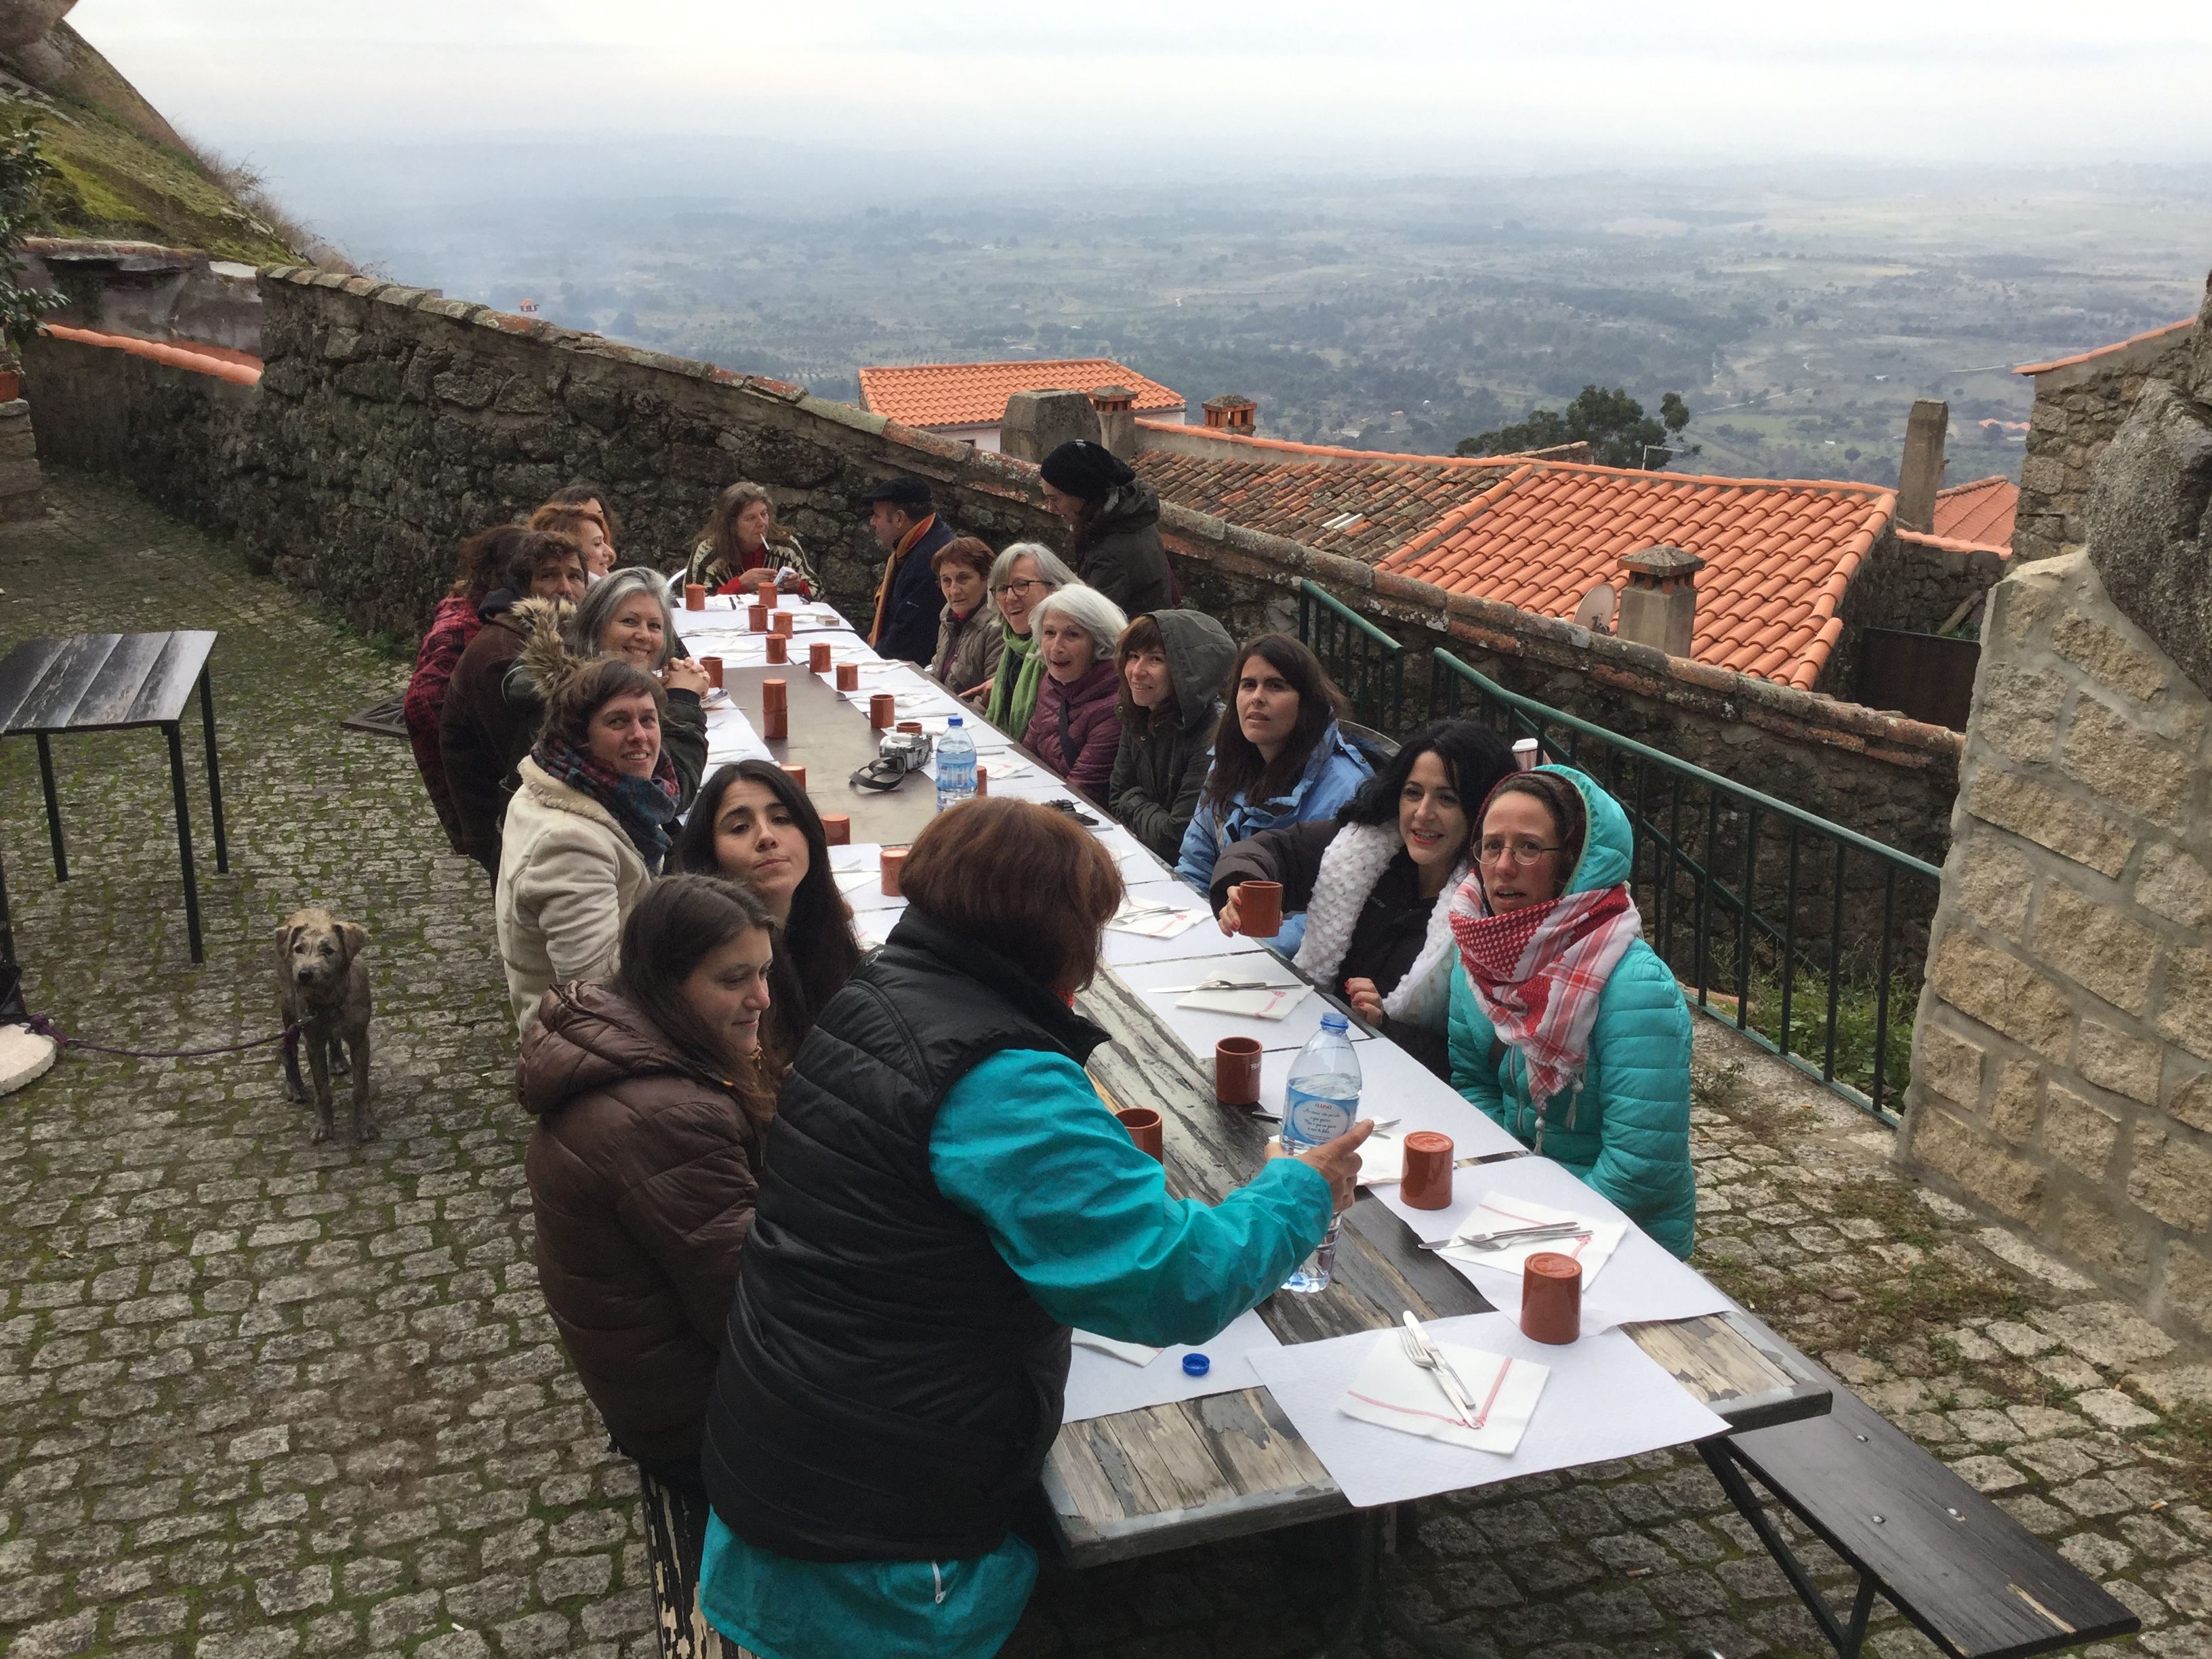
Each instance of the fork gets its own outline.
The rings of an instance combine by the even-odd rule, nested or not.
[[[1403,1351],[1414,1365],[1430,1373],[1454,1409],[1462,1425],[1473,1431],[1479,1431],[1481,1425],[1474,1420],[1470,1406],[1450,1367],[1433,1347],[1410,1310],[1406,1311],[1399,1334]]]
[[[1434,1250],[1463,1248],[1486,1252],[1507,1249],[1523,1243],[1584,1235],[1589,1231],[1588,1224],[1577,1220],[1455,1236],[1443,1241],[1423,1241],[1419,1248]]]

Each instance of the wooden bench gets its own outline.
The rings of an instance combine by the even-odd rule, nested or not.
[[[2127,1607],[1832,1377],[1833,1407],[1826,1416],[1732,1434],[1699,1446],[1707,1463],[1843,1659],[1856,1659],[1875,1594],[1883,1595],[1952,1659],[2020,1659],[2130,1633],[2140,1625]],[[1839,1617],[1767,1514],[1747,1475],[1758,1481],[1829,1547],[1858,1577],[1851,1608]]]

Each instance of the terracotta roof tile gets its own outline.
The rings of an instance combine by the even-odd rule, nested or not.
[[[1940,490],[1935,502],[1932,534],[1939,538],[2009,551],[2019,497],[2018,486],[2000,475]]]
[[[2127,339],[2084,352],[2046,362],[2017,367],[2012,372],[2020,375],[2033,376],[2087,362],[2176,333],[2193,326],[2197,319],[2192,317],[2149,330]]]
[[[1894,513],[1893,492],[1859,483],[1702,477],[1500,457],[1488,461],[1391,456],[1359,459],[1279,443],[1266,454],[1249,441],[1200,455],[1143,448],[1135,464],[1165,499],[1321,550],[1360,558],[1395,574],[1555,617],[1567,617],[1595,582],[1620,580],[1620,556],[1664,541],[1705,556],[1692,656],[1716,667],[1758,674],[1810,689],[1841,629],[1832,614],[1845,584]]]
[[[1109,358],[864,367],[858,371],[863,406],[907,425],[924,428],[995,424],[1003,418],[1007,398],[1016,392],[1070,388],[1089,392],[1109,385],[1121,385],[1136,394],[1133,409],[1141,411],[1182,410],[1188,404],[1182,396]]]

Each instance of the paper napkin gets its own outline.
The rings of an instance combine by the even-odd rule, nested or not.
[[[1569,1255],[1581,1263],[1585,1290],[1622,1241],[1629,1224],[1623,1220],[1601,1221],[1492,1190],[1486,1195],[1460,1224],[1459,1232],[1491,1231],[1521,1226],[1580,1220],[1588,1227],[1586,1233],[1553,1237],[1485,1251],[1455,1246],[1441,1252],[1454,1260],[1507,1273],[1519,1274],[1530,1255],[1549,1252]]]
[[[1475,1450],[1510,1455],[1519,1447],[1550,1373],[1548,1367],[1534,1362],[1454,1345],[1437,1345],[1467,1389],[1476,1428],[1462,1425],[1437,1377],[1413,1363],[1395,1330],[1377,1333],[1372,1348],[1339,1404],[1341,1413],[1361,1420]]]
[[[1139,1367],[1149,1365],[1163,1352],[1161,1348],[1113,1339],[1080,1329],[1072,1331],[1072,1342]]]
[[[1182,996],[1174,1006],[1178,1008],[1279,1022],[1295,1011],[1310,988],[1298,984],[1248,990],[1198,988]]]

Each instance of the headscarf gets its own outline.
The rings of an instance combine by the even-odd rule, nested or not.
[[[1066,494],[1094,502],[1103,498],[1110,489],[1135,482],[1136,473],[1104,446],[1085,440],[1073,440],[1060,445],[1040,463],[1040,472],[1045,482]]]
[[[1459,885],[1450,902],[1450,924],[1474,995],[1499,1039],[1522,1054],[1532,1104],[1539,1110],[1583,1073],[1603,986],[1641,931],[1640,917],[1625,884],[1562,896],[1502,915],[1491,913],[1478,866]],[[1556,809],[1570,872],[1578,865],[1583,836]],[[1491,799],[1515,779],[1544,778],[1544,774],[1516,774],[1500,782]],[[1475,822],[1487,814],[1488,798]]]
[[[664,750],[650,779],[618,772],[592,755],[564,744],[542,739],[532,750],[532,758],[549,776],[590,797],[607,811],[632,841],[650,873],[658,874],[672,841],[665,828],[676,817],[680,791],[673,763]]]
[[[1020,635],[1001,621],[1004,647],[985,714],[991,724],[1001,732],[1017,735],[1024,731],[1036,703],[1042,677],[1043,659],[1041,652],[1035,650],[1036,634]]]

